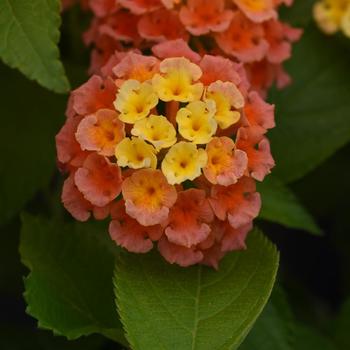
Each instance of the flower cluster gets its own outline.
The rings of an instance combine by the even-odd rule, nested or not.
[[[314,6],[314,16],[317,23],[323,32],[327,34],[333,34],[341,30],[346,36],[350,37],[350,0],[322,0],[317,2]]]
[[[191,49],[182,39],[160,43],[154,48],[155,56],[145,56],[135,52],[118,53],[104,70],[104,76],[93,75],[85,84],[72,92],[68,105],[66,122],[56,137],[58,159],[61,169],[69,174],[64,184],[62,198],[65,207],[77,220],[86,221],[92,214],[97,220],[111,216],[109,231],[112,238],[117,244],[132,252],[145,253],[152,249],[155,242],[161,254],[167,261],[184,266],[200,263],[217,267],[220,259],[229,251],[244,248],[245,237],[252,227],[252,222],[260,210],[260,196],[256,191],[255,180],[262,181],[274,165],[266,133],[268,129],[274,127],[274,107],[263,101],[258,93],[252,90],[241,65],[219,56],[206,55],[202,57]]]
[[[90,28],[84,35],[85,43],[94,47],[92,52],[91,73],[99,73],[101,69],[116,50],[123,51],[130,48],[147,49],[158,43],[176,39],[182,39],[187,42],[201,54],[220,54],[244,64],[253,87],[263,95],[275,81],[278,87],[282,87],[289,83],[289,77],[283,69],[281,64],[291,56],[291,44],[300,38],[301,30],[293,28],[278,19],[278,9],[281,4],[291,5],[293,0],[149,0],[91,0],[87,3],[94,15]]]

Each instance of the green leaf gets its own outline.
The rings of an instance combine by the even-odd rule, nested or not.
[[[120,254],[116,268],[115,283],[118,309],[130,344],[134,350],[179,350],[211,350],[236,349],[249,331],[269,298],[276,276],[279,257],[275,247],[260,232],[254,231],[248,237],[248,249],[243,252],[235,252],[227,255],[220,264],[219,272],[204,266],[184,268],[167,264],[158,254],[138,255]]]
[[[276,105],[277,127],[269,133],[272,145],[272,149],[277,165],[273,173],[285,182],[289,182],[299,179],[312,170],[325,160],[350,140],[350,101],[349,97],[350,85],[350,80],[347,73],[350,57],[350,51],[340,46],[332,39],[321,34],[314,26],[308,26],[302,39],[295,47],[293,55],[287,66],[294,83],[289,87],[272,95],[271,99]]]
[[[85,224],[65,224],[46,220],[23,214],[22,220],[23,224],[21,235],[20,250],[22,261],[30,270],[30,274],[25,280],[25,299],[28,305],[27,312],[38,320],[39,327],[52,330],[56,334],[65,336],[69,339],[75,339],[83,335],[98,333],[105,334],[117,341],[125,343],[120,322],[114,305],[113,282],[112,284],[115,256],[97,237],[105,233],[93,225]]]
[[[38,81],[41,85],[58,93],[67,92],[69,89],[69,83],[65,75],[63,66],[59,59],[59,51],[57,45],[59,38],[59,27],[61,23],[60,14],[60,0],[32,0],[28,1],[18,0],[2,0],[0,3],[0,57],[5,63],[14,68],[17,68],[29,78]]]
[[[0,170],[0,224],[8,220],[21,210],[24,204],[39,190],[47,186],[56,167],[55,161],[56,157],[54,138],[64,120],[64,112],[66,101],[64,97],[51,93],[26,79],[18,73],[0,64],[0,74],[3,87],[1,98],[1,111],[0,144],[2,163]]]
[[[256,322],[253,328],[243,343],[239,348],[239,350],[251,350],[255,349],[262,350],[290,350],[294,349],[293,345],[294,335],[294,319],[290,308],[283,291],[279,288],[275,288],[269,301],[262,313]]]
[[[260,214],[260,218],[280,224],[290,228],[301,229],[317,235],[321,234],[321,231],[315,222],[313,218],[302,205],[292,191],[285,185],[276,178],[272,176],[268,176],[262,183],[258,183],[258,190],[262,196],[262,209]]]

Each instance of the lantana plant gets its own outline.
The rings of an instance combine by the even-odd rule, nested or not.
[[[59,164],[69,175],[63,187],[62,200],[67,210],[78,220],[87,220],[91,214],[97,219],[112,218],[109,228],[110,235],[117,244],[132,252],[145,253],[152,249],[155,241],[161,254],[167,261],[184,266],[200,263],[218,267],[218,261],[229,251],[245,248],[245,236],[251,230],[253,219],[258,215],[261,204],[260,196],[256,191],[255,180],[262,181],[274,165],[265,131],[274,126],[274,107],[263,100],[257,92],[252,90],[242,65],[219,56],[206,55],[202,57],[191,49],[182,39],[160,43],[153,48],[154,56],[145,56],[136,52],[117,53],[102,70],[103,77],[95,75],[79,88],[72,92],[68,105],[66,122],[56,138]]]

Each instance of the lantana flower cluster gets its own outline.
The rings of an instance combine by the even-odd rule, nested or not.
[[[334,34],[339,31],[341,31],[348,37],[350,37],[350,0],[322,0],[317,2],[314,6],[314,16],[316,21],[318,25],[324,33],[329,34]]]
[[[109,229],[112,239],[130,252],[145,253],[155,246],[168,262],[186,266],[199,263],[217,267],[219,261],[227,252],[245,248],[245,237],[252,227],[252,221],[258,214],[261,206],[260,195],[256,191],[256,180],[262,181],[274,165],[266,133],[274,124],[274,107],[268,104],[251,88],[242,66],[220,56],[200,55],[189,48],[185,41],[179,39],[158,44],[154,51],[157,56],[145,56],[136,52],[120,53],[114,57],[114,64],[104,68],[104,76],[94,75],[83,85],[71,93],[66,115],[66,122],[56,137],[58,161],[61,169],[68,174],[63,187],[62,200],[65,207],[76,220],[85,221],[92,215],[97,219],[111,218]]]
[[[278,9],[281,4],[291,5],[293,0],[137,0],[83,0],[85,5],[90,8],[94,15],[90,28],[84,35],[85,43],[93,46],[90,73],[100,73],[100,69],[104,66],[116,50],[123,51],[130,48],[147,49],[158,43],[176,39],[181,39],[187,42],[200,54],[217,54],[244,63],[248,76],[253,87],[262,94],[266,94],[268,88],[274,83],[279,87],[283,87],[289,83],[290,79],[287,73],[283,70],[282,63],[291,56],[291,44],[299,39],[301,35],[301,30],[293,28],[287,24],[280,21],[278,17]]]

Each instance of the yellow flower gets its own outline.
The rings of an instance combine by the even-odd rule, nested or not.
[[[122,167],[126,167],[127,166],[134,169],[147,168],[151,168],[155,169],[157,165],[157,159],[156,154],[155,156],[156,151],[153,146],[147,143],[143,140],[135,137],[131,138],[125,138],[116,146],[115,155],[117,159],[117,164]]]
[[[179,132],[184,138],[197,144],[205,144],[209,142],[215,133],[217,128],[217,124],[214,117],[216,109],[215,102],[211,100],[204,101],[197,101],[191,102],[185,107],[179,110],[176,116],[176,121],[178,124],[178,128]]]
[[[173,145],[176,141],[176,131],[173,125],[163,116],[155,115],[151,115],[150,117],[137,121],[131,131],[132,135],[137,136],[153,144],[154,147],[158,150],[162,148],[167,148]]]
[[[146,82],[142,83],[136,80],[131,79],[124,82],[120,88],[115,101],[114,104],[115,107],[120,113],[119,119],[126,123],[132,124],[148,116],[152,108],[154,108],[158,103],[158,97],[153,89],[152,85]]]
[[[347,9],[344,14],[341,21],[341,27],[343,32],[346,36],[350,38],[350,0]]]
[[[236,110],[232,110],[232,108],[237,109],[241,109],[244,105],[244,97],[238,89],[233,83],[229,82],[216,81],[209,86],[207,90],[206,97],[215,101],[216,105],[216,111],[215,118],[218,124],[221,129],[225,129],[229,127],[239,121],[240,117],[240,113]]]
[[[208,157],[204,149],[197,149],[196,145],[192,143],[182,141],[172,146],[164,158],[161,167],[163,173],[170,185],[179,184],[187,180],[193,180],[201,175],[202,168],[206,166]]]
[[[200,99],[203,92],[203,83],[193,83],[201,77],[202,73],[200,67],[183,57],[180,58],[168,58],[162,61],[160,65],[160,72],[164,75],[157,74],[153,76],[152,83],[154,88],[161,100],[167,102],[171,101],[188,102]]]
[[[320,28],[327,34],[333,34],[337,32],[341,27],[346,34],[347,30],[346,23],[343,23],[343,17],[346,13],[349,6],[349,0],[322,0],[324,1],[317,2],[314,6],[314,16]]]

